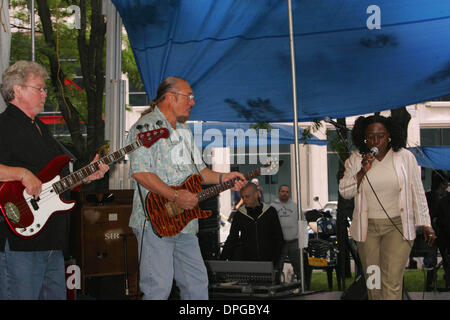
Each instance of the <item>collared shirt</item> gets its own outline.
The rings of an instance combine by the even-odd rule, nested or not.
[[[414,240],[416,236],[416,226],[430,225],[430,220],[427,203],[416,159],[412,153],[404,148],[396,152],[393,152],[393,158],[394,166],[400,188],[398,200],[398,205],[402,222],[402,231],[403,235],[406,240]],[[345,171],[344,176],[339,182],[339,191],[343,198],[348,199],[354,198],[355,203],[353,215],[353,220],[350,229],[352,237],[356,241],[365,241],[367,237],[368,223],[368,204],[365,189],[365,184],[360,184],[358,189],[356,176],[361,167],[362,156],[357,150],[345,161]]]
[[[187,124],[177,122],[175,130],[161,112],[156,105],[154,110],[142,117],[132,126],[127,137],[127,144],[131,144],[136,138],[139,132],[163,128],[168,128],[170,136],[166,139],[160,139],[149,148],[141,147],[130,154],[130,175],[141,172],[150,172],[157,175],[163,182],[170,186],[177,186],[181,184],[190,176],[194,174],[199,174],[206,166],[203,161],[199,150],[194,143],[194,138],[190,129]],[[142,206],[136,182],[133,203],[133,208],[129,223],[129,227],[141,229],[146,218],[146,214]],[[182,232],[194,234],[198,232],[198,220],[194,219],[186,225]],[[146,189],[141,186],[142,196],[144,203],[148,192]]]

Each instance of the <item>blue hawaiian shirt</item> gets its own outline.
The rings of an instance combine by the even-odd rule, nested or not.
[[[177,123],[177,129],[173,129],[165,117],[156,105],[154,110],[139,119],[131,128],[127,137],[126,145],[130,144],[134,142],[138,133],[159,128],[168,128],[170,136],[167,139],[161,138],[149,148],[141,147],[129,154],[130,164],[130,175],[140,172],[151,172],[157,175],[162,181],[171,186],[176,186],[181,184],[190,176],[194,174],[199,174],[206,166],[203,161],[200,150],[195,146],[193,134],[187,124]],[[142,229],[146,216],[145,211],[143,210],[136,182],[133,203],[133,208],[129,224],[131,228]],[[195,219],[186,225],[182,232],[196,234],[198,231],[198,220]],[[145,201],[148,190],[141,186],[142,196],[145,203]]]

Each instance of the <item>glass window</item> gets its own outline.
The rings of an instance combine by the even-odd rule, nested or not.
[[[421,128],[420,131],[421,146],[438,146],[442,145],[446,146],[450,146],[450,128]],[[422,180],[424,188],[427,192],[431,187],[431,176],[433,169],[431,168],[426,168],[422,167]]]
[[[264,202],[268,204],[277,199],[279,186],[286,184],[292,189],[291,170],[290,145],[279,145],[279,154],[270,154],[274,151],[269,147],[266,149],[269,156],[277,157],[282,164],[279,168],[278,173],[270,176],[266,175],[257,177],[260,186],[262,187],[264,195]],[[257,163],[255,163],[255,153],[248,147],[245,148],[245,153],[239,153],[238,148],[233,148],[236,150],[230,150],[230,158],[232,170],[236,170],[245,174],[260,167],[264,164],[260,162],[261,158],[257,156]]]
[[[143,93],[130,93],[129,96],[129,104],[132,106],[144,106],[149,105],[148,98],[147,100],[147,96],[144,91]]]
[[[335,129],[327,129],[327,139],[329,142],[327,146],[328,180],[328,193],[329,201],[337,201],[339,196],[337,175],[338,176],[340,160],[337,151],[336,153],[336,148],[341,148],[345,145],[342,142],[342,138],[339,137]],[[347,139],[351,142],[351,134],[348,130]],[[351,152],[356,149],[352,146],[349,146]],[[344,166],[344,161],[341,165]],[[350,142],[347,143],[350,145]]]
[[[338,199],[338,185],[337,176],[339,168],[339,159],[337,153],[333,151],[328,151],[328,185],[328,195],[329,201],[337,201]]]

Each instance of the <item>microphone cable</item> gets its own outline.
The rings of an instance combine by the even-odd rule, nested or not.
[[[374,194],[377,200],[385,214],[391,223],[400,234],[403,237],[401,238],[405,238],[402,232],[401,231],[393,221],[392,219],[387,212],[381,202],[370,181],[367,175],[367,171],[364,177],[368,183]],[[410,247],[412,248],[411,244],[408,242],[407,242]]]

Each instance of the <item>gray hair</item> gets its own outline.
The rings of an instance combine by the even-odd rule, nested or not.
[[[45,80],[49,79],[48,73],[44,67],[38,63],[30,61],[20,60],[15,63],[6,69],[2,75],[1,93],[5,101],[9,102],[14,99],[14,92],[13,85],[23,85],[29,79],[30,75],[43,77],[41,78]]]
[[[148,113],[152,112],[155,106],[159,103],[165,99],[165,94],[173,89],[177,89],[179,81],[185,81],[184,79],[177,77],[168,77],[162,81],[158,87],[157,92],[157,96],[153,99],[152,99],[150,103],[150,107],[142,112],[141,116],[143,116]]]

